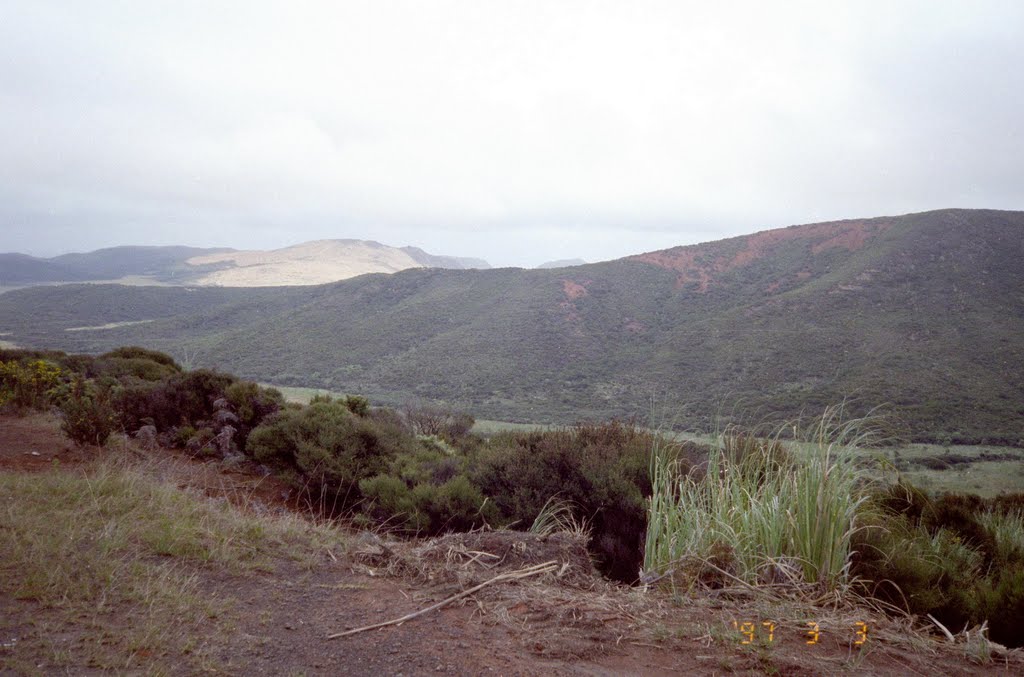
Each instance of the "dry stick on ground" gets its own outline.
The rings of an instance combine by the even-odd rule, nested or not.
[[[327,639],[334,639],[392,625],[396,625],[441,608],[452,602],[472,594],[487,586],[503,581],[520,579],[553,571],[557,568],[558,561],[553,560],[545,563],[525,568],[521,570],[497,576],[469,589],[452,596],[427,608],[409,614],[400,618],[329,635]]]
[[[946,636],[950,643],[955,643],[955,639],[951,632],[931,614],[926,614],[927,616],[943,633]]]

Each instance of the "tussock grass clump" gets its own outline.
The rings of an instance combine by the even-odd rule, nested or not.
[[[572,503],[552,496],[545,504],[527,531],[530,533],[542,536],[549,536],[556,533],[566,533],[577,536],[585,540],[589,538],[589,527],[586,519],[577,517]]]
[[[865,499],[866,474],[853,450],[870,435],[870,422],[860,419],[843,423],[841,407],[830,408],[808,428],[790,424],[767,436],[744,434],[730,428],[718,437],[701,472],[687,472],[671,460],[665,444],[656,443],[652,459],[652,485],[644,564],[648,576],[674,573],[669,579],[685,587],[702,581],[714,584],[739,581],[751,585],[768,582],[807,582],[832,591],[848,582],[851,538],[858,528],[858,511]],[[780,439],[784,430],[803,442],[787,450]]]

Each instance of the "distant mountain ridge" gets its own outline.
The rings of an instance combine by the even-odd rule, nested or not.
[[[86,253],[71,253],[49,258],[40,258],[18,253],[0,253],[0,286],[15,286],[66,282],[107,281],[130,277],[152,277],[154,282],[169,282],[189,272],[184,262],[191,257],[233,251],[225,248],[200,248],[180,246],[121,246],[101,249]]]
[[[127,246],[102,249],[87,253],[73,253],[50,258],[39,258],[16,253],[0,254],[0,286],[20,286],[73,282],[115,281],[128,283],[209,286],[280,286],[324,284],[368,273],[395,272],[409,268],[434,267],[460,269],[490,267],[485,260],[432,255],[414,247],[395,248],[373,241],[349,239],[313,241],[269,251],[171,246]]]
[[[578,258],[574,258],[572,259],[568,259],[549,261],[536,266],[536,268],[541,269],[562,268],[588,264],[585,260]]]
[[[570,268],[467,270],[411,269],[388,275],[369,275],[321,286],[268,289],[182,289],[81,286],[19,290],[0,295],[0,332],[17,345],[93,351],[134,343],[175,353],[190,345],[201,363],[281,385],[305,385],[364,394],[387,404],[416,399],[441,401],[486,417],[543,422],[651,414],[652,398],[669,422],[706,430],[730,420],[736,410],[755,418],[795,417],[850,397],[852,414],[882,405],[918,439],[983,440],[1024,445],[1024,244],[1024,211],[944,210],[926,213],[795,226]],[[142,320],[147,323],[86,331],[68,329]]]
[[[485,259],[466,257],[457,257],[432,255],[417,247],[407,246],[400,249],[405,252],[424,267],[433,268],[458,269],[488,269],[492,267]]]

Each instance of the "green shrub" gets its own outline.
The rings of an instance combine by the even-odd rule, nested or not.
[[[954,534],[965,544],[975,549],[984,556],[986,568],[993,563],[997,553],[997,545],[994,537],[978,518],[985,510],[985,503],[980,497],[961,495],[945,495],[934,501],[930,514],[923,515],[922,524],[934,533],[941,529],[947,530]]]
[[[984,616],[990,623],[990,639],[1010,647],[1020,647],[1024,642],[1020,632],[1024,626],[1024,566],[1019,565],[998,572],[997,582],[992,585],[985,596]]]
[[[203,427],[196,430],[184,440],[183,448],[188,452],[194,456],[201,456],[206,457],[217,456],[220,451],[215,444],[216,433],[209,427]]]
[[[900,477],[898,481],[875,493],[872,497],[872,503],[884,514],[895,516],[902,516],[912,525],[920,524],[922,519],[933,512],[932,502],[926,493]]]
[[[481,490],[464,475],[457,475],[436,488],[427,509],[431,522],[430,531],[435,534],[445,531],[467,531],[489,523],[497,517],[497,511],[490,502],[486,500]]]
[[[930,614],[951,629],[989,622],[991,639],[1011,646],[1023,644],[1019,631],[1024,611],[1024,517],[1008,508],[1015,501],[985,501],[975,496],[947,495],[933,500],[904,480],[875,495],[871,503],[878,512],[872,525],[855,535],[851,573],[866,583],[868,591],[878,598],[914,614]]]
[[[431,435],[441,437],[453,442],[468,435],[475,422],[472,416],[463,412],[455,412],[445,408],[432,406],[410,406],[405,409],[405,417],[415,432],[420,435]]]
[[[370,517],[377,523],[388,529],[414,533],[419,533],[429,528],[429,519],[422,509],[412,491],[405,481],[392,475],[381,474],[359,481],[359,488],[366,501],[362,508],[364,513]]]
[[[369,411],[369,400],[364,397],[356,395],[348,395],[343,401],[346,407],[353,413],[359,416],[366,416]]]
[[[126,430],[133,431],[146,424],[153,424],[160,432],[169,430],[180,425],[191,425],[212,419],[217,410],[214,402],[224,397],[229,386],[236,382],[235,377],[207,370],[198,370],[190,372],[176,374],[165,380],[154,384],[137,385],[125,387],[118,396],[116,406],[119,412],[122,424]]]
[[[642,562],[647,515],[646,496],[650,495],[649,455],[656,436],[628,423],[613,421],[605,424],[583,424],[557,431],[501,434],[494,436],[480,451],[471,473],[474,483],[493,501],[502,519],[513,523],[524,529],[530,526],[552,496],[573,505],[578,519],[591,525],[590,551],[596,556],[598,569],[617,580],[631,582],[637,579]],[[686,448],[695,455],[699,452],[693,447]]]
[[[379,523],[392,530],[424,536],[431,536],[450,531],[465,531],[487,524],[497,516],[493,504],[487,501],[480,490],[464,474],[454,477],[440,485],[423,482],[411,486],[400,478],[390,475],[379,475],[360,481],[360,488],[365,500],[363,511]]]
[[[271,388],[263,388],[252,382],[240,381],[231,384],[225,390],[224,395],[237,419],[234,424],[236,428],[235,441],[240,450],[245,451],[249,434],[264,420],[284,407],[284,397],[278,390]]]
[[[62,418],[62,430],[78,445],[92,444],[101,447],[117,428],[117,416],[110,403],[108,392],[93,385],[80,377],[76,377],[60,394],[58,407]]]
[[[173,371],[180,372],[181,368],[171,356],[161,352],[136,346],[127,346],[118,348],[100,356],[100,359],[107,358],[136,359],[143,359],[172,368]]]
[[[353,505],[360,497],[359,481],[385,473],[399,454],[415,451],[417,441],[398,427],[355,415],[341,402],[318,402],[299,409],[283,409],[250,433],[246,449],[255,459],[288,474],[296,484],[334,509],[341,509]]]
[[[176,448],[184,449],[191,440],[197,436],[197,429],[190,425],[183,425],[176,428],[174,428],[170,437],[171,445]]]
[[[173,367],[147,358],[139,357],[130,358],[124,357],[109,357],[105,356],[96,359],[90,365],[86,373],[93,377],[107,376],[125,382],[133,380],[148,382],[157,382],[181,372]]]
[[[1011,493],[998,496],[992,500],[992,508],[996,511],[1005,514],[1013,513],[1024,514],[1024,493]]]
[[[853,574],[865,581],[871,581],[871,591],[875,597],[912,613],[923,615],[930,612],[950,627],[960,627],[978,616],[978,601],[975,588],[975,579],[981,571],[982,555],[963,543],[953,532],[941,529],[933,533],[922,527],[910,525],[904,518],[895,518],[861,530],[854,538]]]

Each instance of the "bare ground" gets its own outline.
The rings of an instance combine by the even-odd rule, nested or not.
[[[614,586],[595,575],[587,559],[569,537],[540,538],[522,534],[487,532],[428,541],[394,542],[369,534],[352,534],[347,552],[323,551],[311,564],[282,559],[268,572],[235,573],[199,566],[191,573],[210,610],[185,627],[165,628],[167,634],[183,634],[187,640],[168,652],[166,642],[139,640],[123,664],[112,663],[98,647],[132,631],[133,608],[69,617],[61,608],[45,608],[36,602],[0,597],[0,674],[95,674],[109,672],[173,674],[475,675],[750,674],[817,675],[849,674],[902,675],[1024,674],[1021,651],[971,658],[964,644],[954,645],[867,610],[820,608],[710,595],[674,600],[664,594]],[[62,439],[56,419],[38,415],[22,418],[0,417],[0,473],[53,472],[82,465],[100,453],[119,453],[116,441],[105,450],[79,450]],[[169,480],[217,499],[231,500],[255,511],[290,509],[284,485],[216,462],[179,461],[162,467]],[[330,640],[334,633],[395,618],[423,609],[495,576],[553,559],[557,570],[539,576],[492,585],[447,606],[399,625]],[[809,646],[808,622],[819,623],[819,642]],[[867,641],[857,646],[857,621],[868,623]],[[749,645],[743,630],[755,632]]]

